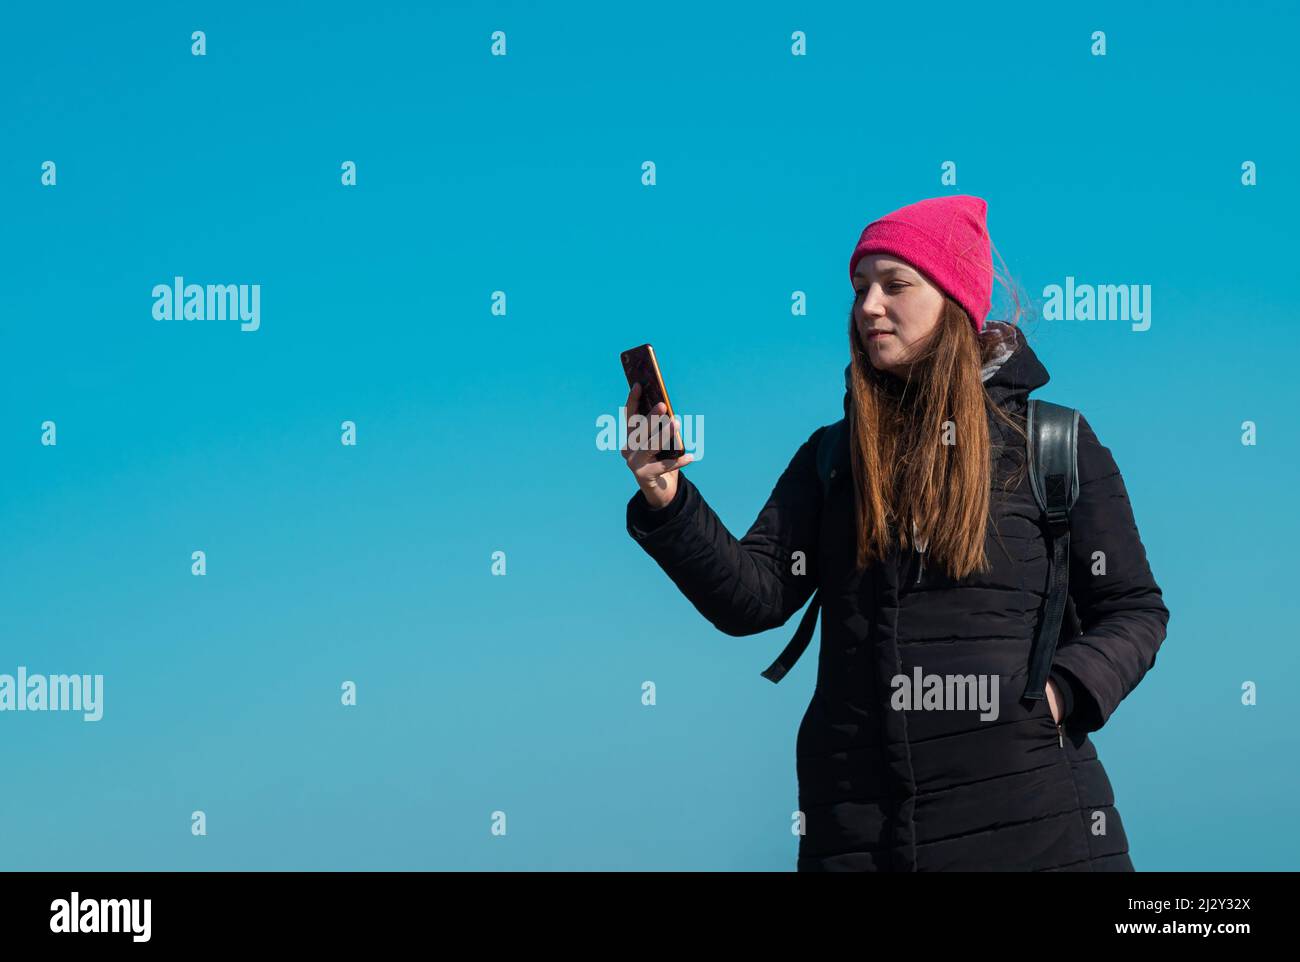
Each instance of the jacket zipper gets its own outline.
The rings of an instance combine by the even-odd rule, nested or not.
[[[910,861],[907,870],[914,872],[919,871],[916,839],[915,838],[915,817],[912,821],[912,839],[909,848],[909,857]],[[894,638],[896,651],[901,632],[902,611],[901,606],[894,624]],[[893,551],[896,567],[896,575],[900,589],[902,584],[901,573],[901,550]],[[909,770],[911,766],[910,759],[910,747],[907,752]],[[915,534],[915,522],[912,530]]]
[[[1063,749],[1064,745],[1063,738],[1063,720],[1054,722],[1058,737],[1058,746]],[[1050,714],[1051,710],[1050,702],[1047,697],[1045,692],[1043,701],[1047,702],[1049,714]]]
[[[919,562],[918,573],[914,584],[920,584],[922,579],[924,568],[926,548],[928,544],[928,539],[921,541],[918,547],[916,533],[917,530],[915,522],[913,522],[913,545],[914,551],[919,557]]]

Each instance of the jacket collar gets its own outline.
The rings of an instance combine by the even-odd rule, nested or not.
[[[1015,345],[1012,351],[985,380],[985,388],[992,400],[1001,407],[1024,406],[1030,393],[1049,383],[1050,375],[1026,340],[1024,333],[1020,328],[1012,325],[999,325],[1012,328],[1015,338]]]
[[[993,357],[987,366],[981,370],[986,390],[992,400],[1001,407],[1019,407],[1025,404],[1030,393],[1048,383],[1050,375],[1026,340],[1021,328],[995,321],[988,321],[985,329],[995,326],[1011,328],[1015,338],[1014,346],[1008,345],[1009,349]],[[845,392],[843,403],[844,415],[848,416],[851,394],[851,363],[844,370]]]

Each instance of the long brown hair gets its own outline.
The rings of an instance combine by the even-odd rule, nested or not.
[[[1010,416],[987,396],[980,370],[1002,349],[1015,346],[1015,321],[1019,319],[1019,297],[1011,286],[1016,303],[1016,318],[1004,324],[990,323],[977,335],[966,310],[946,295],[938,324],[930,335],[912,346],[908,371],[903,377],[875,370],[860,339],[852,310],[848,321],[851,355],[849,433],[855,490],[858,568],[884,557],[890,537],[896,535],[901,546],[911,546],[913,522],[928,557],[943,565],[954,580],[990,569],[984,548],[991,504],[993,467],[1007,447],[1023,453],[1026,434],[1023,417]],[[1004,445],[991,438],[986,411],[1008,426],[1017,442]],[[1025,475],[1023,455],[1017,472],[1006,479],[1008,488]]]

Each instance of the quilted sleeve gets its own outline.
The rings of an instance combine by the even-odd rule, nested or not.
[[[1073,726],[1087,733],[1099,729],[1153,666],[1171,615],[1150,569],[1121,474],[1109,449],[1102,445],[1084,417],[1080,414],[1077,459],[1079,495],[1070,515],[1070,588],[1083,633],[1061,644],[1054,657],[1053,670],[1063,673],[1074,686]]]
[[[782,625],[808,601],[818,581],[816,553],[822,490],[816,469],[816,452],[822,426],[797,450],[746,534],[738,541],[723,524],[684,470],[678,477],[678,490],[672,502],[661,510],[651,509],[639,488],[627,505],[627,532],[658,564],[696,609],[721,632],[734,636],[753,635]]]

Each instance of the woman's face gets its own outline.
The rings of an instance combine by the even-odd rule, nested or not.
[[[925,337],[938,325],[944,302],[944,294],[905,261],[886,254],[866,254],[855,265],[853,284],[856,293],[853,316],[860,340],[874,368],[901,376],[906,374],[911,346]]]

